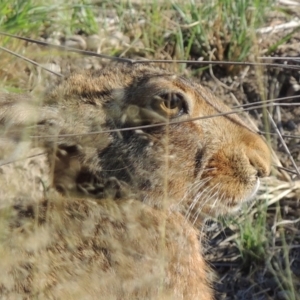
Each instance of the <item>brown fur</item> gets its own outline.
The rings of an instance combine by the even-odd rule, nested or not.
[[[21,298],[82,299],[198,299],[208,300],[213,298],[207,267],[202,256],[194,223],[200,224],[206,216],[223,214],[237,209],[255,193],[257,178],[268,175],[270,168],[270,152],[264,141],[247,127],[236,114],[179,123],[171,123],[198,117],[205,117],[230,110],[200,85],[162,70],[144,65],[111,65],[99,71],[74,74],[39,97],[1,95],[1,118],[3,142],[0,146],[2,163],[43,152],[46,154],[2,166],[0,177],[2,189],[0,203],[3,213],[0,250],[1,258],[0,294],[9,299]],[[169,96],[183,104],[180,114],[169,117],[170,110],[160,105]],[[123,128],[158,124],[172,122],[168,125],[122,131]]]

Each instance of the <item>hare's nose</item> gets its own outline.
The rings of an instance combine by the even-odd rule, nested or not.
[[[243,142],[245,144],[246,154],[249,160],[250,165],[255,169],[257,173],[255,174],[259,177],[265,177],[269,175],[270,174],[271,164],[271,153],[269,147],[261,137],[255,133],[249,132],[249,134],[244,137]]]

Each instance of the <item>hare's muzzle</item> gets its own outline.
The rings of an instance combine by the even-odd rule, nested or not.
[[[271,157],[269,148],[263,139],[257,134],[248,129],[246,126],[232,126],[232,122],[227,130],[222,132],[223,136],[217,137],[221,143],[208,159],[201,177],[201,181],[208,179],[205,188],[205,200],[210,213],[223,214],[239,208],[241,204],[253,198],[259,189],[260,178],[268,176],[270,172]]]

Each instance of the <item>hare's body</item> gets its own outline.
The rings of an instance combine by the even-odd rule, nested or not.
[[[74,74],[38,99],[2,96],[0,118],[3,128],[3,144],[0,149],[4,163],[22,156],[46,152],[46,154],[3,166],[0,181],[4,187],[0,201],[3,212],[2,240],[0,245],[1,259],[0,293],[10,299],[16,296],[61,299],[212,299],[206,265],[201,255],[196,232],[192,225],[204,215],[214,215],[226,213],[252,197],[258,186],[258,177],[269,174],[270,156],[268,148],[261,138],[250,130],[235,114],[210,118],[206,117],[230,110],[201,86],[162,70],[141,65],[115,65],[93,73]],[[188,123],[191,118],[205,117]]]

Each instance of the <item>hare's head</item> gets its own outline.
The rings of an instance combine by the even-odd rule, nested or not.
[[[114,186],[126,186],[141,200],[155,207],[164,207],[189,206],[191,210],[211,214],[225,213],[239,207],[241,203],[251,198],[259,187],[259,178],[268,175],[270,171],[270,151],[261,137],[250,129],[235,113],[214,117],[208,117],[230,111],[228,107],[222,103],[200,85],[165,71],[144,65],[114,65],[99,71],[73,75],[48,94],[48,102],[55,102],[60,99],[59,105],[65,108],[71,106],[76,108],[77,114],[71,126],[76,133],[77,122],[90,126],[84,130],[88,132],[101,129],[107,132],[107,144],[99,146],[95,142],[93,146],[97,148],[95,152],[87,144],[83,160],[83,166],[77,177],[78,185],[82,187],[87,181],[98,182],[99,187],[103,188],[103,181]]]

